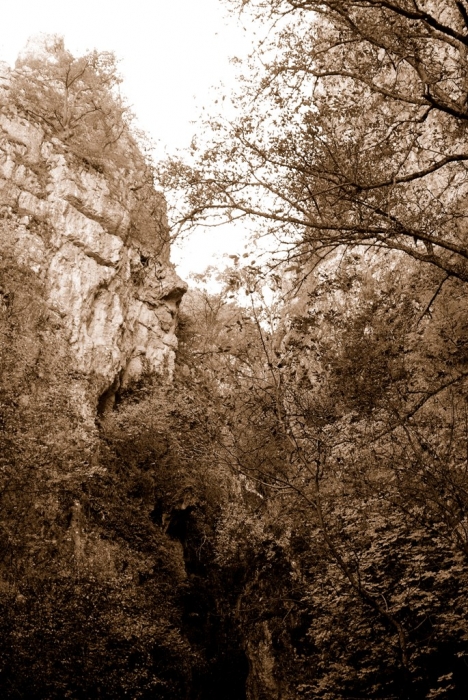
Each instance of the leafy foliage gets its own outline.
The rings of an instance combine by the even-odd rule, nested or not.
[[[203,125],[210,141],[193,145],[190,162],[171,160],[159,169],[163,186],[180,188],[185,199],[174,215],[175,226],[186,229],[201,222],[252,218],[259,224],[259,235],[272,234],[289,267],[271,261],[276,273],[293,272],[281,325],[267,329],[265,307],[250,310],[247,364],[243,361],[244,335],[226,347],[227,327],[211,326],[217,339],[208,367],[218,375],[220,404],[227,407],[223,457],[239,473],[243,491],[241,501],[224,513],[218,532],[218,557],[238,581],[237,622],[260,650],[253,660],[248,686],[253,697],[463,697],[466,693],[466,521],[467,515],[466,428],[466,245],[464,204],[466,185],[466,32],[468,13],[464,2],[399,1],[248,1],[232,5],[271,25],[233,98],[237,113],[230,121],[215,117]]]
[[[238,473],[239,488],[236,499],[222,510],[216,533],[216,555],[225,591],[231,590],[231,612],[247,644],[255,644],[258,650],[249,652],[252,666],[248,687],[253,696],[271,697],[279,691],[286,697],[462,697],[466,692],[465,654],[466,540],[466,362],[456,349],[464,345],[464,314],[460,285],[422,268],[402,266],[398,254],[341,254],[305,278],[300,272],[301,292],[295,291],[295,303],[284,307],[283,323],[268,328],[264,319],[277,315],[259,307],[260,297],[248,308],[237,307],[229,299],[232,280],[229,275],[226,297],[201,298],[191,306],[194,333],[186,344],[193,353],[198,381],[218,392],[218,412],[225,424],[217,458]]]
[[[161,182],[169,188],[178,187],[183,194],[181,207],[173,213],[175,224],[183,228],[205,221],[251,218],[271,234],[292,260],[310,258],[315,252],[339,245],[367,245],[404,251],[413,258],[435,266],[451,275],[467,281],[465,234],[466,153],[466,4],[449,0],[340,1],[251,0],[231,3],[270,28],[245,70],[233,100],[236,112],[232,120],[214,117],[203,125],[204,141],[194,143],[190,161],[174,160],[161,167]]]

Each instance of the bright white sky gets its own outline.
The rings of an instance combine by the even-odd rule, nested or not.
[[[234,69],[229,63],[230,56],[247,54],[249,44],[246,32],[234,18],[228,16],[220,0],[1,0],[0,59],[12,64],[30,36],[41,32],[63,34],[68,48],[77,55],[93,49],[114,51],[121,61],[120,69],[124,79],[122,89],[138,118],[139,125],[158,143],[157,156],[188,146],[196,128],[194,124],[203,106],[207,107],[214,98],[210,87],[223,82],[227,87],[234,81]],[[242,246],[242,233],[233,235],[232,229],[218,229],[211,233],[200,232],[181,247],[174,246],[172,257],[183,277],[191,271],[201,271],[224,253],[237,253]]]

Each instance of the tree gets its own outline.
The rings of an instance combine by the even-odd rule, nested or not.
[[[435,270],[398,267],[399,254],[388,252],[383,266],[381,252],[360,260],[357,255],[336,256],[335,264],[311,279],[285,317],[288,331],[278,344],[282,356],[273,364],[260,336],[268,334],[258,325],[257,352],[250,355],[255,371],[236,384],[225,433],[224,458],[244,477],[248,492],[244,512],[237,501],[225,512],[218,528],[219,556],[228,571],[249,562],[237,606],[238,622],[248,638],[269,649],[271,674],[285,697],[397,697],[402,698],[463,697],[467,686],[464,666],[466,566],[466,524],[467,502],[464,345],[466,308],[460,304],[458,280],[448,283],[436,306],[431,307]]]
[[[38,42],[30,41],[16,63],[12,78],[11,96],[15,105],[29,118],[40,123],[48,131],[66,143],[80,155],[99,161],[105,156],[116,155],[116,146],[123,135],[127,136],[132,114],[117,90],[122,80],[117,69],[117,62],[113,53],[92,51],[76,59],[65,46],[63,36],[40,36]]]
[[[273,21],[273,28],[259,49],[234,101],[238,114],[231,122],[215,118],[206,125],[211,131],[210,143],[192,147],[195,166],[172,160],[161,173],[162,183],[185,191],[185,207],[176,214],[177,225],[183,228],[208,220],[252,217],[263,224],[293,258],[303,259],[338,245],[366,245],[400,250],[463,281],[468,281],[468,249],[466,245],[466,219],[467,165],[466,126],[468,118],[466,61],[468,14],[466,3],[456,0],[270,0],[266,2],[251,0],[232,4],[252,11],[256,20]]]

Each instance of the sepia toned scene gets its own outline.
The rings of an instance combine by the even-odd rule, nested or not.
[[[95,23],[88,0],[76,6],[44,0],[43,23],[27,17],[42,5],[22,0],[0,34],[0,184],[0,699],[14,700],[468,700],[468,0],[200,0],[200,4],[174,0],[173,13],[160,1],[135,0],[135,6],[96,0]],[[37,31],[10,56],[21,14]],[[87,17],[78,37],[47,13]]]

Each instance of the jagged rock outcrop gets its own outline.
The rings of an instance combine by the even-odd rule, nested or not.
[[[64,141],[48,133],[39,124],[19,113],[9,97],[10,72],[5,63],[0,68],[0,215],[3,219],[0,247],[0,254],[11,256],[41,282],[48,312],[47,324],[54,329],[58,341],[68,343],[78,371],[95,377],[95,398],[110,388],[137,380],[146,371],[171,376],[176,340],[177,307],[187,285],[178,277],[169,259],[169,248],[164,200],[147,184],[142,187],[132,166],[135,161],[129,152],[128,167],[118,164],[114,169],[105,171],[73,152]],[[129,142],[128,149],[137,148]]]

